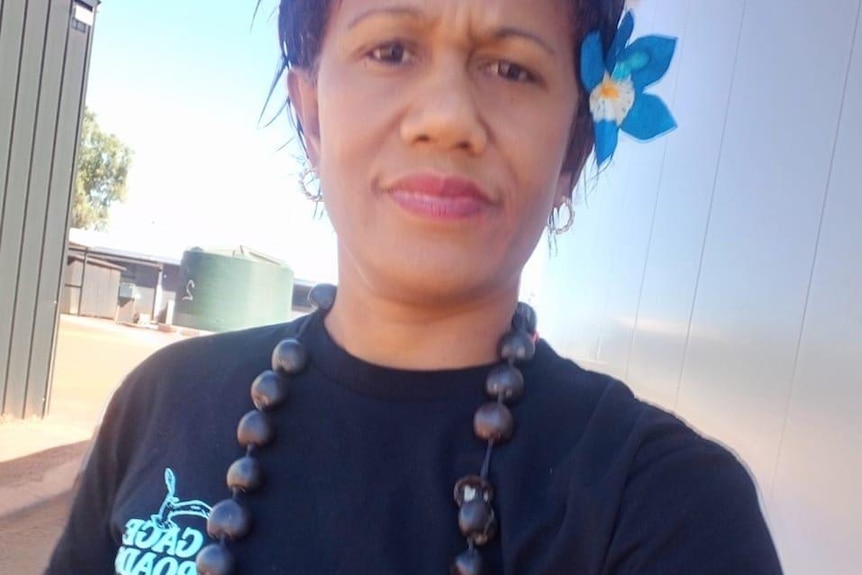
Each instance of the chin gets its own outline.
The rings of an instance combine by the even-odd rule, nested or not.
[[[499,269],[488,265],[488,261],[466,261],[462,253],[458,259],[435,257],[430,254],[422,254],[407,261],[382,263],[381,267],[367,277],[379,278],[374,286],[377,291],[383,291],[395,298],[404,301],[424,305],[476,300],[487,296],[494,292],[505,290],[506,283],[511,283],[517,289],[517,281],[507,282],[503,279]]]

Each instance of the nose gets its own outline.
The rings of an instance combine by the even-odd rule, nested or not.
[[[482,154],[487,143],[488,135],[477,100],[474,84],[464,64],[453,60],[441,61],[429,67],[419,80],[407,112],[402,119],[400,131],[404,141],[410,145],[421,144],[433,145],[448,150],[462,150],[472,154]]]

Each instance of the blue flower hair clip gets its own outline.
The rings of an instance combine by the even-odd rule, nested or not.
[[[676,47],[676,39],[653,35],[640,38],[628,45],[634,28],[634,19],[631,12],[627,12],[622,19],[617,32],[605,56],[600,32],[589,33],[583,42],[581,56],[581,79],[590,97],[590,110],[595,124],[595,148],[598,165],[602,166],[611,158],[617,146],[619,130],[624,131],[639,140],[648,140],[667,133],[676,127],[676,122],[664,102],[657,96],[644,93],[644,89],[661,79],[668,69]]]

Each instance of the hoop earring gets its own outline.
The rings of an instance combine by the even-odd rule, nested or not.
[[[551,214],[548,226],[549,232],[554,235],[560,235],[565,233],[573,227],[575,216],[575,212],[572,200],[570,197],[566,197],[561,205],[556,207]],[[557,225],[560,220],[560,213],[562,210],[565,206],[567,213],[567,217],[564,224],[561,226]]]
[[[299,176],[298,181],[299,186],[302,193],[306,198],[316,203],[318,203],[323,200],[323,195],[322,190],[318,184],[316,192],[309,191],[309,188],[316,176],[315,170],[310,164],[306,164]]]

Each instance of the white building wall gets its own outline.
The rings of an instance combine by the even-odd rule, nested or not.
[[[759,484],[765,508],[787,575],[860,575],[862,568],[857,545],[862,538],[862,0],[645,0],[637,4],[635,37],[656,32],[681,38],[670,74],[650,90],[665,98],[681,126],[669,136],[645,146],[623,139],[612,167],[587,182],[574,231],[558,240],[558,253],[548,262],[537,302],[542,332],[564,354],[625,380],[642,398],[672,409],[698,429],[728,445],[746,461]]]

